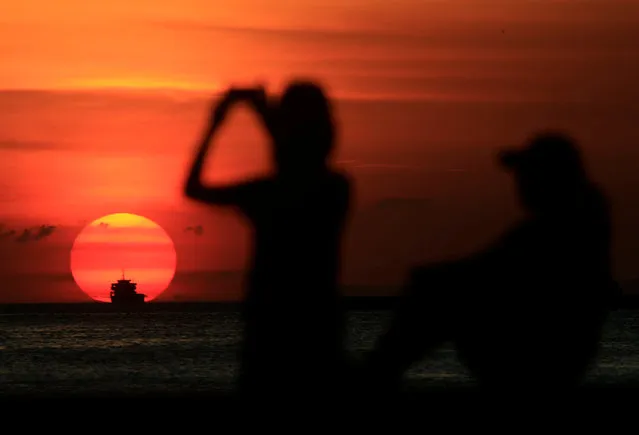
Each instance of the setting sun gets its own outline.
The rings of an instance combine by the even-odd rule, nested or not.
[[[176,267],[176,253],[173,242],[169,236],[158,224],[144,217],[126,213],[116,213],[94,220],[82,230],[75,240],[71,253],[71,269],[75,282],[87,295],[97,301],[110,302],[110,284],[122,278],[123,273],[130,279],[138,283],[138,292],[146,295],[147,302],[156,298],[167,288],[174,276]]]

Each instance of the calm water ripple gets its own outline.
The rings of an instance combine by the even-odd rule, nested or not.
[[[201,391],[224,390],[231,388],[237,368],[236,352],[240,337],[240,321],[235,313],[147,313],[143,314],[54,314],[0,315],[0,393],[93,392]],[[587,382],[598,384],[639,384],[639,312],[624,311],[615,313],[607,328],[600,358]],[[442,348],[434,357],[415,365],[408,375],[409,381],[438,385],[467,384],[471,381],[450,348]],[[350,351],[356,354],[371,347],[384,326],[388,314],[380,312],[357,312],[350,315],[348,344]]]

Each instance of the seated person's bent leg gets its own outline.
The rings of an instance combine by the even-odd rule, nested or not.
[[[430,351],[447,341],[452,340],[455,333],[453,327],[455,323],[453,317],[455,310],[451,296],[458,291],[457,278],[458,271],[453,266],[418,268],[413,271],[405,288],[388,330],[379,340],[375,349],[371,352],[369,361],[371,370],[379,377],[386,377],[389,382],[397,382],[411,365],[422,358]]]

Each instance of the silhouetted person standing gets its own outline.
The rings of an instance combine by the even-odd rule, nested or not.
[[[381,339],[367,362],[367,372],[385,388],[397,388],[404,372],[431,349],[445,342],[453,342],[462,361],[483,386],[494,388],[562,388],[576,385],[581,381],[598,350],[601,331],[617,290],[612,276],[610,253],[611,226],[608,202],[586,174],[579,151],[571,139],[561,134],[550,132],[536,135],[524,149],[502,152],[501,163],[513,173],[519,197],[528,216],[486,250],[460,260],[414,268],[399,307],[387,333]]]
[[[342,343],[343,322],[338,286],[341,258],[341,239],[350,201],[350,184],[346,176],[329,168],[329,158],[334,147],[335,130],[330,103],[319,86],[307,82],[294,82],[288,86],[279,101],[268,100],[262,90],[230,90],[215,108],[211,123],[206,132],[186,184],[186,196],[213,205],[235,206],[248,220],[253,230],[253,254],[249,272],[243,313],[245,326],[241,357],[240,392],[250,396],[259,395],[295,398],[302,394],[322,394],[319,390],[330,391],[340,382],[343,368]],[[271,139],[276,173],[272,176],[224,186],[204,186],[201,181],[201,170],[210,143],[231,106],[242,99],[252,105],[264,123]]]

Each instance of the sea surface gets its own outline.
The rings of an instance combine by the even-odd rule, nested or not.
[[[194,313],[159,313],[128,314],[22,314],[0,315],[0,394],[48,394],[137,393],[210,392],[231,390],[237,371],[236,351],[239,342],[241,325],[237,314],[230,312]],[[617,311],[611,318],[606,331],[599,360],[587,379],[587,384],[608,385],[639,385],[639,311]],[[452,349],[445,346],[430,358],[416,364],[407,376],[407,385],[459,386],[472,385],[472,380],[458,362]],[[349,319],[349,350],[355,355],[371,347],[388,319],[388,312],[351,312]]]

